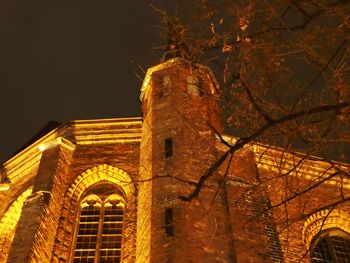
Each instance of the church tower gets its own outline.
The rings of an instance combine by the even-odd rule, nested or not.
[[[222,134],[218,102],[219,87],[210,69],[194,62],[186,47],[178,36],[174,35],[162,63],[148,69],[141,90],[142,118],[125,118],[71,121],[45,134],[32,144],[0,166],[0,262],[15,263],[190,263],[260,263],[301,262],[306,263],[329,262],[350,262],[350,203],[341,203],[330,209],[328,204],[336,199],[341,185],[342,198],[350,196],[350,180],[333,176],[340,171],[350,171],[349,165],[336,163],[336,169],[328,163],[318,159],[304,160],[302,154],[251,141],[233,153],[227,144],[233,145],[240,139]],[[286,185],[284,179],[292,191],[301,192],[316,180],[325,181],[306,196],[300,194],[284,206],[279,206]]]
[[[200,200],[185,201],[187,197],[193,192],[197,183],[217,157],[215,130],[221,132],[217,101],[218,86],[210,70],[199,64],[193,64],[179,57],[175,57],[148,70],[142,89],[140,98],[142,103],[143,119],[142,136],[140,150],[140,181],[138,199],[139,204],[138,217],[138,234],[137,253],[139,262],[198,262],[198,258],[202,258],[203,262],[229,262],[229,255],[221,251],[229,251],[229,236],[226,228],[228,223],[225,218],[223,208],[215,204],[220,201],[221,196],[215,196],[218,185],[217,179],[212,180],[201,188]]]

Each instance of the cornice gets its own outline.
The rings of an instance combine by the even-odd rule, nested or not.
[[[0,189],[6,190],[8,187],[8,183],[12,184],[20,180],[31,173],[35,174],[38,168],[42,154],[46,149],[58,146],[63,147],[73,152],[77,145],[128,143],[140,142],[141,136],[142,118],[118,118],[116,119],[79,120],[78,120],[62,125],[48,133],[1,165],[0,173],[3,184],[0,183]],[[1,187],[3,185],[7,187]]]
[[[294,151],[290,151],[285,149],[264,144],[256,142],[252,142],[243,147],[249,150],[249,149],[253,152],[255,161],[258,168],[280,174],[286,174],[296,175],[315,182],[319,181],[337,172],[340,174],[343,172],[349,174],[350,172],[350,166],[349,164],[332,161],[325,161],[318,157]],[[336,185],[342,184],[342,187],[350,189],[350,180],[344,177],[337,176],[326,181],[325,184]],[[232,136],[225,135],[221,137],[232,145],[239,139]],[[221,150],[227,150],[228,148],[223,144],[221,144],[217,147]]]
[[[139,99],[142,101],[145,93],[146,91],[149,87],[149,82],[151,78],[153,73],[159,71],[178,65],[184,65],[189,67],[190,68],[191,66],[198,69],[206,72],[207,73],[214,84],[212,92],[212,94],[216,93],[219,89],[219,85],[215,77],[210,68],[204,65],[197,63],[192,63],[189,61],[182,58],[176,57],[177,58],[170,59],[162,63],[152,67],[147,70],[143,83],[141,87],[141,91]]]
[[[120,118],[116,119],[87,120],[80,120],[71,122],[71,126],[73,131],[73,142],[79,145],[99,144],[122,143],[139,142],[141,137],[142,119],[140,118]]]

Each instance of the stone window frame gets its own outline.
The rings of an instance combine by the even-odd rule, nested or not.
[[[335,233],[340,233],[337,231],[341,231],[345,233],[350,235],[350,214],[340,209],[326,209],[317,212],[311,215],[305,222],[302,229],[302,235],[305,251],[305,253],[310,255],[310,260],[312,255],[312,250],[320,239],[325,235]]]
[[[123,263],[135,262],[136,252],[136,229],[137,209],[136,211],[137,202],[136,195],[137,195],[135,186],[129,174],[119,168],[106,164],[102,164],[89,169],[76,176],[74,181],[67,190],[65,196],[65,200],[61,210],[61,214],[52,255],[51,262],[72,262],[72,256],[75,226],[77,218],[77,212],[79,209],[79,202],[87,189],[96,184],[110,183],[121,189],[125,196],[125,202],[126,204],[124,214],[124,231],[123,236],[129,237],[124,240],[122,249],[123,259]]]
[[[79,237],[80,226],[82,225],[82,212],[84,208],[92,206],[98,207],[97,231],[96,235],[90,235],[90,237],[95,237],[96,239],[95,249],[89,249],[94,251],[94,263],[97,259],[99,263],[102,257],[101,254],[102,250],[109,251],[116,251],[120,250],[119,262],[122,262],[123,255],[124,229],[124,213],[126,209],[124,194],[114,185],[103,183],[98,183],[94,185],[89,189],[85,191],[88,193],[81,200],[79,203],[79,210],[77,214],[77,222],[75,226],[74,237],[74,242],[72,247],[71,262],[80,262],[79,258],[86,258],[84,257],[75,256],[77,249],[77,241]],[[121,232],[121,241],[119,246],[111,249],[103,248],[103,232],[105,229],[104,223],[105,217],[105,212],[109,206],[113,206],[114,205],[122,208],[123,213],[121,223],[122,223]],[[109,190],[113,187],[113,192],[106,195],[91,192],[91,189],[101,189],[110,185]],[[117,221],[111,223],[120,224],[120,221],[116,220]],[[82,247],[81,251],[90,250]],[[84,245],[84,241],[80,244]],[[89,231],[92,229],[86,229]],[[107,228],[111,226],[107,226]]]

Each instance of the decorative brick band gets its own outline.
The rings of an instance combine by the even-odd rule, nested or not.
[[[350,234],[350,215],[343,211],[336,209],[332,210],[323,210],[316,213],[312,215],[308,218],[304,224],[302,231],[303,241],[306,248],[308,250],[314,237],[322,231],[328,229],[334,228],[338,228]]]
[[[102,164],[88,170],[79,175],[68,190],[66,195],[72,200],[78,201],[86,189],[95,184],[103,181],[113,183],[121,187],[128,200],[132,200],[135,193],[135,189],[132,181],[129,175],[124,171],[120,169],[106,164]]]
[[[124,262],[128,263],[135,262],[136,241],[136,191],[131,178],[126,172],[118,168],[106,164],[102,164],[87,170],[81,174],[77,176],[73,183],[66,192],[65,201],[62,208],[58,230],[57,232],[55,245],[51,262],[70,262],[69,259],[72,255],[72,248],[74,248],[74,240],[78,219],[77,217],[82,195],[93,185],[101,183],[108,183],[116,185],[123,192],[125,200],[124,228],[123,233],[124,238],[122,252]]]

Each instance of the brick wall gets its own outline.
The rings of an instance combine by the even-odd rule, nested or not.
[[[66,184],[63,189],[66,194],[64,203],[60,211],[59,222],[54,249],[53,249],[51,262],[69,262],[74,247],[75,233],[77,225],[76,224],[79,214],[79,201],[74,198],[70,198],[67,194],[69,188],[73,185],[75,179],[85,173],[91,173],[91,176],[97,176],[98,173],[109,174],[114,173],[107,170],[103,170],[94,172],[94,169],[102,165],[107,165],[111,167],[116,167],[125,172],[131,177],[133,187],[136,188],[137,184],[139,161],[139,143],[124,143],[122,144],[84,146],[78,146],[75,151],[71,162]],[[124,262],[135,262],[136,252],[136,238],[137,188],[126,200],[124,224],[124,233],[123,254]]]
[[[215,94],[216,84],[209,70],[200,66],[189,65],[180,60],[165,63],[150,70],[146,78],[142,93],[143,123],[141,141],[112,141],[91,143],[88,132],[84,142],[90,145],[76,145],[72,148],[57,145],[43,152],[39,168],[32,170],[21,180],[14,183],[6,194],[0,191],[0,216],[2,217],[24,190],[34,185],[33,194],[24,203],[13,243],[11,230],[1,237],[2,247],[0,260],[5,258],[10,248],[9,262],[70,262],[74,246],[80,202],[84,192],[96,183],[113,183],[125,194],[126,204],[124,227],[123,262],[131,263],[212,262],[309,262],[308,239],[303,236],[308,214],[331,202],[349,194],[349,190],[338,185],[324,184],[278,207],[273,207],[293,194],[297,193],[308,187],[313,180],[297,173],[291,173],[287,176],[266,167],[258,169],[253,147],[246,147],[235,153],[232,163],[224,162],[204,184],[198,197],[188,202],[181,199],[194,191],[195,184],[219,156],[225,152],[225,147],[218,141],[212,127],[221,132]],[[350,212],[350,204],[343,204],[336,207],[340,211]],[[128,127],[122,127],[123,136],[127,136]],[[101,132],[94,127],[94,136]],[[110,129],[108,136],[117,131]],[[74,133],[69,138],[74,141]]]
[[[214,176],[203,189],[199,199],[188,202],[183,201],[178,197],[190,194],[193,189],[191,182],[196,182],[210,166],[217,156],[214,133],[208,123],[220,130],[215,101],[215,95],[210,93],[213,86],[213,81],[205,69],[192,68],[188,65],[174,63],[168,67],[153,72],[143,95],[144,131],[141,146],[140,180],[150,180],[140,184],[139,200],[138,235],[138,254],[140,262],[202,262],[233,262],[232,241],[232,233],[227,206],[226,197],[217,193],[218,183],[218,177]],[[188,92],[188,75],[196,76],[201,82],[198,86],[201,90],[196,95]],[[166,214],[168,209],[172,209],[172,234],[167,233]],[[172,156],[165,156],[166,146],[165,141],[170,137],[172,141]]]
[[[226,177],[225,184],[222,190],[226,192],[228,206],[230,225],[232,230],[233,242],[234,247],[233,252],[236,262],[282,262],[282,253],[278,235],[275,228],[272,215],[268,213],[263,213],[269,205],[269,198],[266,190],[264,186],[259,184],[259,174],[256,165],[252,149],[247,147],[235,153],[231,162],[227,159],[220,168],[219,172],[221,177]],[[221,149],[221,155],[224,150],[218,141],[218,148]]]
[[[269,185],[268,190],[272,205],[276,205],[289,198],[297,193],[302,193],[288,202],[273,209],[274,220],[279,234],[284,255],[285,262],[310,262],[310,256],[309,245],[304,242],[305,237],[302,231],[304,226],[310,215],[331,203],[341,200],[343,196],[348,196],[350,192],[349,188],[340,186],[340,180],[338,184],[324,183],[305,193],[301,192],[317,182],[317,180],[326,176],[326,174],[315,175],[313,179],[307,179],[300,174],[296,173],[292,173],[282,176],[276,172],[266,171],[261,175],[266,178],[276,177],[275,181],[269,179]],[[350,204],[346,202],[335,207],[335,209],[350,214]],[[341,228],[346,224],[339,219],[338,223],[331,226]],[[323,231],[328,228],[327,224],[324,224]]]
[[[53,148],[46,150],[43,155],[35,181],[32,195],[28,197],[23,206],[22,213],[16,231],[15,237],[11,249],[8,262],[47,262],[50,260],[58,222],[60,208],[62,204],[64,195],[61,190],[60,184],[64,179],[67,173],[72,151],[58,146]]]

